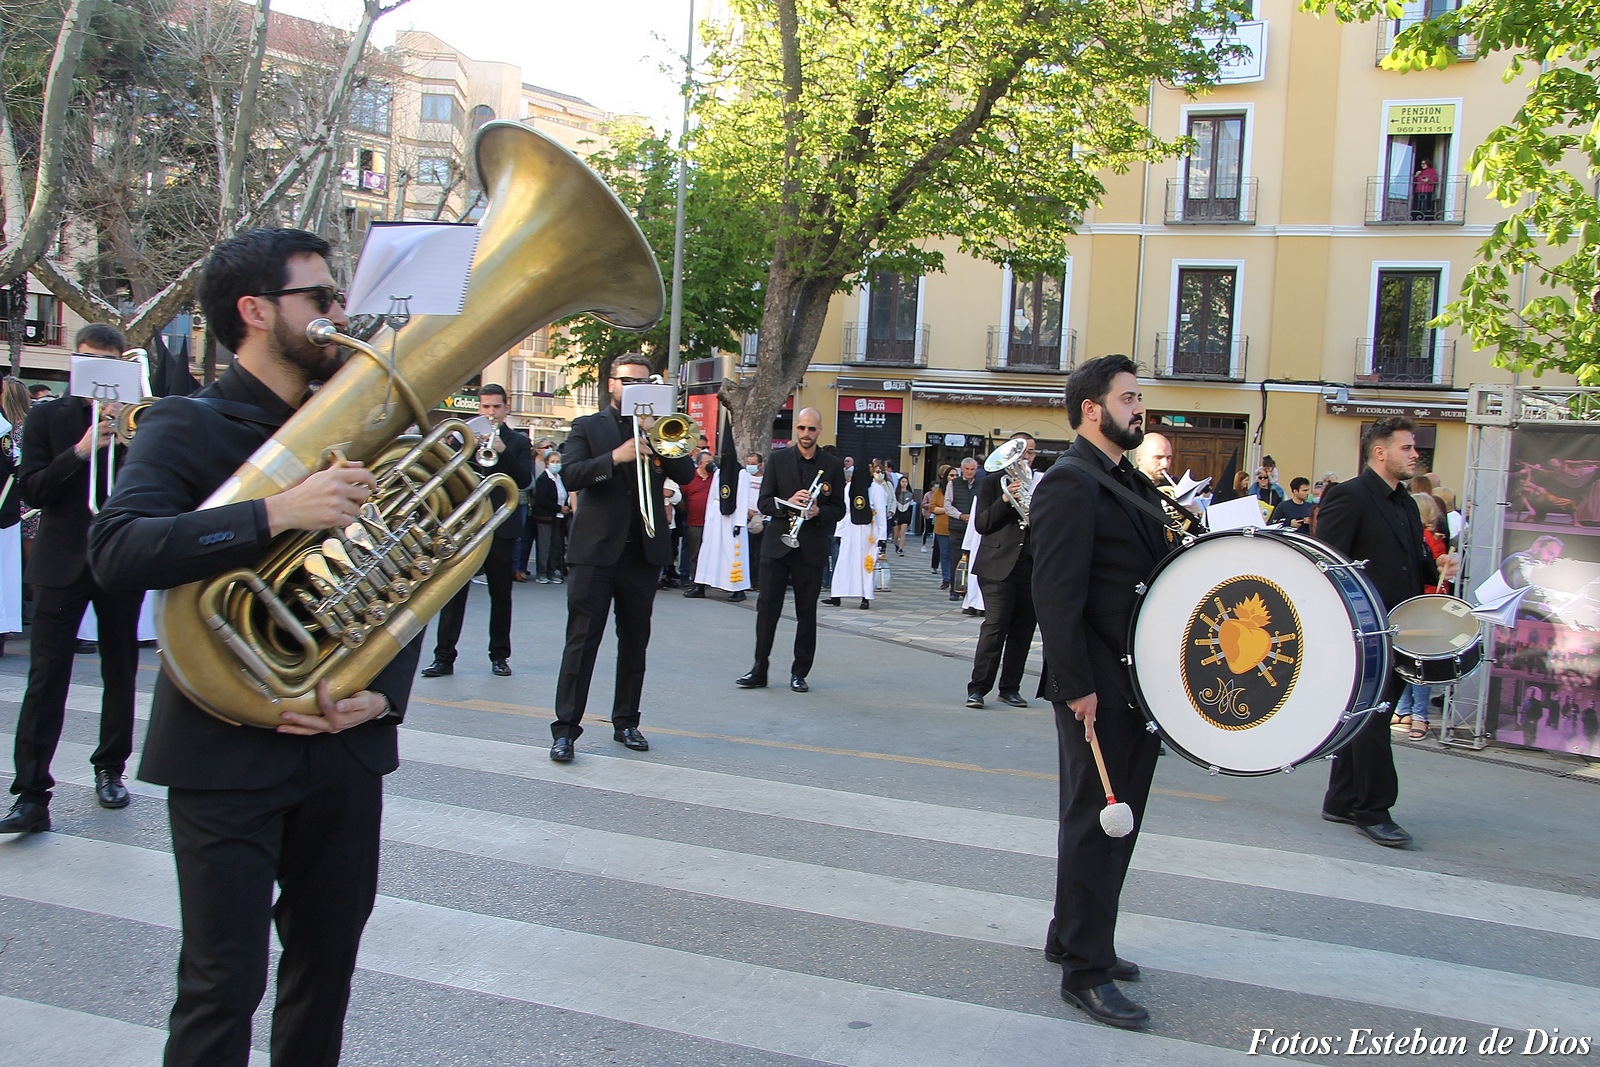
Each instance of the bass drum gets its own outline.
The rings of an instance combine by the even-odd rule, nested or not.
[[[1275,773],[1332,754],[1351,739],[1377,701],[1390,667],[1388,626],[1381,599],[1360,569],[1333,549],[1308,536],[1284,531],[1244,530],[1209,534],[1167,557],[1151,575],[1131,617],[1128,664],[1137,698],[1148,719],[1176,751],[1214,773],[1247,776]]]

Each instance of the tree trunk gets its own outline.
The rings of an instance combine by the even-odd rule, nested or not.
[[[781,265],[777,255],[769,274],[757,349],[757,364],[754,375],[742,383],[724,382],[722,394],[728,406],[736,440],[741,453],[754,451],[766,457],[771,450],[773,420],[802,380],[815,353],[832,293],[838,288],[842,278],[804,278]]]
[[[12,376],[20,376],[23,341],[25,329],[27,294],[27,282],[25,275],[14,280],[11,285],[4,290],[10,367]]]

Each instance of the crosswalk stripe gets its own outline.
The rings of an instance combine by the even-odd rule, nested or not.
[[[880,1067],[1060,1067],[1065,1063],[1168,1067],[1174,1062],[1203,1067],[1250,1062],[1243,1052],[1144,1034],[1115,1032],[1090,1024],[920,995],[469,912],[385,896],[379,902],[362,944],[363,969],[822,1062]],[[177,925],[175,887],[170,855],[150,850],[51,833],[32,838],[0,865],[0,894],[167,927]]]
[[[890,835],[1044,857],[1056,856],[1055,821],[912,801],[587,753],[571,765],[554,764],[535,746],[407,729],[402,730],[402,757],[412,761]],[[1142,832],[1131,866],[1139,870],[1392,907],[1600,940],[1600,901],[1562,893],[1416,869],[1260,847]]]
[[[157,1067],[161,1063],[166,1036],[165,1031],[98,1015],[0,995],[0,1062],[10,1067],[71,1067],[94,1064],[115,1064],[119,1067]],[[250,1067],[268,1067],[269,1057],[263,1052],[251,1051]]]

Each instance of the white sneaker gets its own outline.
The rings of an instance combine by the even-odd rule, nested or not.
[[[483,585],[487,585],[487,581],[486,576],[478,575],[471,578],[470,581],[475,584]]]

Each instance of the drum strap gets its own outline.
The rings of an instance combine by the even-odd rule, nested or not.
[[[1076,456],[1069,455],[1062,457],[1062,462],[1081,470],[1089,475],[1119,498],[1156,520],[1163,530],[1171,531],[1182,537],[1197,533],[1205,533],[1204,529],[1194,530],[1194,520],[1185,513],[1181,516],[1172,514],[1133,491],[1106,473],[1103,469]]]

